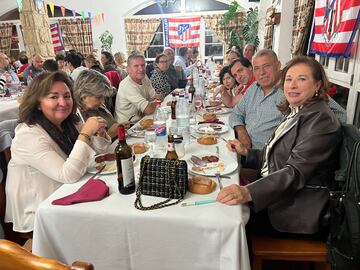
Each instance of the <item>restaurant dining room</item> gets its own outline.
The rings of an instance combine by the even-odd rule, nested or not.
[[[360,45],[359,40],[360,0],[141,0],[137,1],[85,0],[2,0],[0,6],[0,270],[126,270],[181,270],[360,270]]]

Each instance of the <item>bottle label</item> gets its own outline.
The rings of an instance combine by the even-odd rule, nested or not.
[[[170,153],[170,151],[175,151],[174,144],[175,143],[168,143],[167,148],[167,149]]]
[[[154,122],[154,124],[156,136],[166,136],[166,123],[164,122]]]
[[[130,185],[135,181],[134,171],[133,162],[133,158],[131,157],[127,159],[123,159],[122,158],[121,163],[123,178],[123,183],[125,188]]]

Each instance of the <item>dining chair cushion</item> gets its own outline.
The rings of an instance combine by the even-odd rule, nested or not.
[[[52,202],[53,205],[69,205],[78,203],[94,201],[98,201],[101,200],[109,195],[109,188],[103,180],[97,179],[90,179],[81,187],[74,193],[64,197],[57,199]]]

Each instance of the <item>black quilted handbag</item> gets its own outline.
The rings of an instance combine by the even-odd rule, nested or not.
[[[138,186],[136,192],[136,199],[134,204],[137,209],[144,210],[152,210],[161,208],[179,203],[184,197],[187,191],[188,185],[187,163],[183,160],[168,160],[161,158],[150,158],[150,156],[146,156],[142,158],[140,168],[140,177]],[[168,198],[163,201],[150,206],[143,206],[141,199],[141,195],[145,195]],[[173,199],[178,199],[174,202],[169,202]]]

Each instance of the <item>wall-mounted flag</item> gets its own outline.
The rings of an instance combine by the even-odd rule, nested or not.
[[[55,24],[50,24],[50,29],[52,41],[53,46],[54,50],[55,53],[59,51],[64,50],[64,46],[62,40],[60,36],[59,29],[59,24],[57,23],[53,23]]]
[[[165,46],[170,47],[200,47],[200,17],[189,17],[187,18],[167,18],[163,19],[165,38]]]
[[[353,44],[354,38],[359,27],[360,19],[360,0],[316,0],[315,5],[312,32],[310,41],[309,52],[320,55],[335,57],[349,57],[351,48]]]

